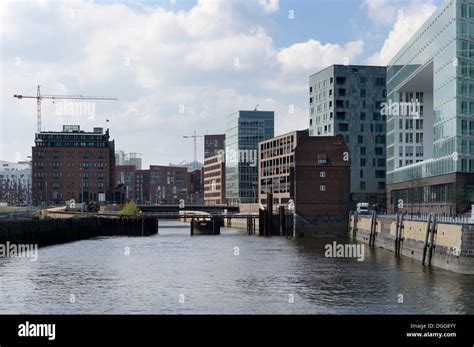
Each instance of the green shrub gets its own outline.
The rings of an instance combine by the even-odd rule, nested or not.
[[[140,211],[138,207],[135,202],[135,201],[132,200],[123,207],[121,213],[123,215],[133,216],[137,216],[138,215]]]

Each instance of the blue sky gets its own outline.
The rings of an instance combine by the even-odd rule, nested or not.
[[[29,1],[0,3],[1,75],[0,160],[24,160],[30,155],[36,125],[34,100],[15,100],[12,94],[33,92],[36,84],[45,85],[44,94],[56,90],[66,94],[109,95],[119,97],[118,102],[96,102],[93,116],[78,113],[66,114],[58,113],[58,105],[43,100],[43,129],[60,131],[62,124],[78,124],[87,131],[96,126],[106,126],[105,119],[109,119],[110,130],[118,149],[143,153],[145,165],[192,160],[192,142],[181,137],[196,130],[201,134],[225,132],[225,116],[239,109],[251,109],[258,103],[261,109],[276,111],[276,134],[308,126],[308,105],[307,86],[308,76],[331,64],[341,64],[346,57],[351,64],[386,64],[393,55],[429,16],[441,2],[436,0],[408,0],[404,1],[362,0],[321,1],[317,0],[202,0],[196,1],[163,0],[142,2],[78,1]],[[293,105],[296,112],[288,112]],[[198,153],[202,159],[202,147]]]

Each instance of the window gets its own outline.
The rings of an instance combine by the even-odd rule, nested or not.
[[[339,131],[348,131],[348,123],[339,123],[338,126]]]
[[[385,84],[385,78],[376,78],[375,81],[375,86],[384,86]]]
[[[326,186],[324,185],[320,185],[320,191],[326,191]]]
[[[365,112],[361,112],[360,115],[360,120],[366,120],[366,116]]]
[[[363,178],[364,176],[364,171],[362,170],[360,170],[360,178]]]
[[[423,133],[416,133],[416,143],[423,144]]]
[[[361,89],[360,92],[360,97],[366,97],[366,90],[365,89]]]
[[[360,184],[360,188],[361,190],[365,190],[366,188],[366,182],[365,181],[361,181]]]
[[[376,147],[375,150],[375,154],[378,155],[383,155],[383,147]]]
[[[360,161],[360,165],[361,167],[365,167],[366,165],[366,159],[365,158],[361,158]]]
[[[360,144],[364,142],[363,137],[363,135],[358,135],[358,143]]]
[[[365,155],[366,153],[366,148],[364,147],[360,147],[360,153],[361,155]]]
[[[326,177],[326,172],[325,171],[321,171],[320,173],[320,177],[322,178]]]

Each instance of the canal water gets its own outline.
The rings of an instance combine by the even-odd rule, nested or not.
[[[220,236],[189,236],[189,227],[185,225],[178,228],[163,228],[157,236],[138,238],[101,238],[41,248],[36,262],[23,258],[0,258],[0,314],[467,314],[474,314],[474,276],[459,275],[438,269],[432,270],[423,268],[419,262],[404,258],[396,260],[392,252],[365,247],[365,258],[362,262],[354,258],[326,258],[324,246],[333,240],[315,239],[287,239],[283,237],[265,237],[249,236],[240,230],[224,228]]]

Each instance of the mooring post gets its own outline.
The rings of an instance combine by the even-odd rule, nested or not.
[[[432,217],[432,213],[431,212],[428,216],[427,226],[425,236],[425,241],[423,249],[422,261],[422,265],[424,266],[427,252],[429,237],[431,230]]]
[[[273,232],[273,194],[271,193],[267,193],[267,217],[266,230],[267,228],[265,235],[271,235]]]
[[[159,234],[159,220],[160,219],[156,218],[156,233]]]
[[[279,222],[280,236],[283,236],[286,228],[285,221],[285,207],[283,206],[279,206]]]
[[[356,212],[354,212],[353,229],[353,237],[355,240],[357,236],[358,220],[358,213]]]
[[[262,236],[263,232],[263,210],[261,209],[259,209],[259,217],[258,215],[259,224],[258,228],[259,232],[259,236]]]
[[[398,239],[397,252],[397,256],[399,257],[401,252],[401,248],[402,234],[404,234],[404,226],[405,218],[407,211],[403,212],[401,216],[400,223]]]
[[[400,223],[400,214],[398,211],[396,214],[396,222],[395,239],[395,256],[397,256],[398,239]]]
[[[191,218],[190,227],[190,235],[193,236],[193,231],[194,221],[194,217]]]
[[[428,253],[428,266],[431,266],[433,250],[434,250],[435,246],[434,241],[435,243],[434,237],[435,239],[435,235],[437,232],[437,215],[435,214],[434,213],[433,220],[431,231],[429,246]]]
[[[372,211],[371,222],[371,227],[369,243],[369,247],[374,247],[375,245],[376,228],[377,222],[377,215],[375,211]]]

